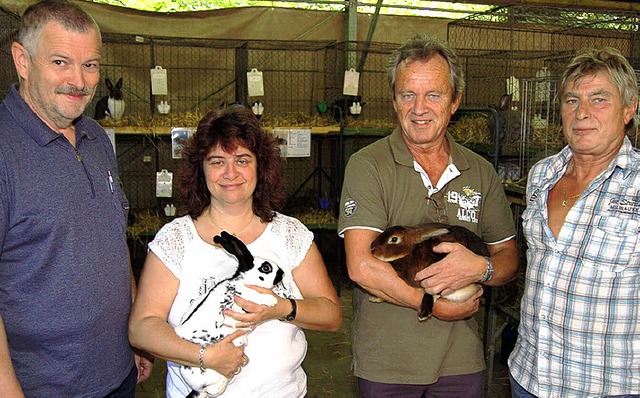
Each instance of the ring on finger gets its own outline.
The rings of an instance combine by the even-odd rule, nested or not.
[[[241,367],[238,367],[234,372],[234,373],[232,374],[237,375],[241,372]]]
[[[249,321],[248,324],[250,329],[253,329],[253,322]]]
[[[245,355],[243,355],[242,360],[242,365],[240,366],[246,366],[248,363],[248,357]]]

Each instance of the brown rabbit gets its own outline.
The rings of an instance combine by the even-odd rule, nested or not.
[[[445,254],[433,252],[433,247],[442,242],[456,242],[463,245],[476,254],[485,256],[489,256],[488,249],[482,240],[473,232],[462,226],[454,226],[438,223],[424,223],[413,227],[403,226],[392,226],[383,231],[371,244],[372,255],[380,260],[389,262],[403,280],[412,287],[420,287],[420,283],[415,280],[416,273],[421,270],[445,257]],[[442,297],[452,301],[461,302],[466,300],[480,290],[480,285],[475,283]],[[419,321],[424,321],[431,316],[434,302],[440,295],[433,296],[425,293],[418,315]]]

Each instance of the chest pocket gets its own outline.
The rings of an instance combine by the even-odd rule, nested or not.
[[[639,267],[638,234],[640,227],[638,220],[607,216],[602,216],[596,218],[594,223],[582,245],[582,257],[584,260],[584,265],[598,268],[604,270],[616,272],[622,272],[627,269],[632,268],[637,271]]]

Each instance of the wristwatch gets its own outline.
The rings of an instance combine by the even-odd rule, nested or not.
[[[294,298],[289,298],[289,302],[290,301],[292,305],[292,309],[290,313],[286,316],[285,317],[280,319],[280,320],[290,322],[294,320],[295,320],[297,313],[297,305],[296,300],[292,299]]]
[[[494,273],[494,269],[492,259],[491,261],[490,257],[485,257],[487,261],[487,268],[482,278],[479,282],[483,283],[487,282],[492,279]]]

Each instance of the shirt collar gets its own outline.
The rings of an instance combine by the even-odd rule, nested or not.
[[[51,129],[29,106],[18,92],[18,84],[12,84],[4,102],[8,110],[24,129],[27,134],[36,142],[41,146],[45,146],[51,142],[63,136]],[[84,137],[91,139],[96,138],[95,134],[87,128],[87,118],[81,115],[73,122],[76,128],[76,138],[78,143]]]
[[[407,147],[402,135],[402,130],[398,125],[394,130],[389,137],[391,149],[395,160],[398,164],[404,165],[413,168],[414,166],[414,159]],[[450,163],[453,163],[459,171],[469,169],[469,164],[462,151],[460,146],[455,141],[450,134],[447,133],[445,137],[449,144],[450,152]]]
[[[610,168],[619,167],[623,172],[623,177],[627,178],[632,171],[634,171],[634,167],[638,167],[636,165],[640,164],[640,154],[638,149],[634,148],[629,138],[625,135],[623,143],[617,155],[613,160]]]
[[[627,136],[625,136],[623,143],[619,151],[610,163],[608,167],[593,181],[598,180],[602,177],[608,178],[617,167],[621,169],[623,178],[627,178],[630,173],[634,171],[635,165],[640,164],[640,153],[635,149]],[[552,156],[552,160],[549,164],[549,170],[545,173],[549,178],[549,183],[556,183],[564,174],[573,155],[572,149],[567,145],[557,154]]]

